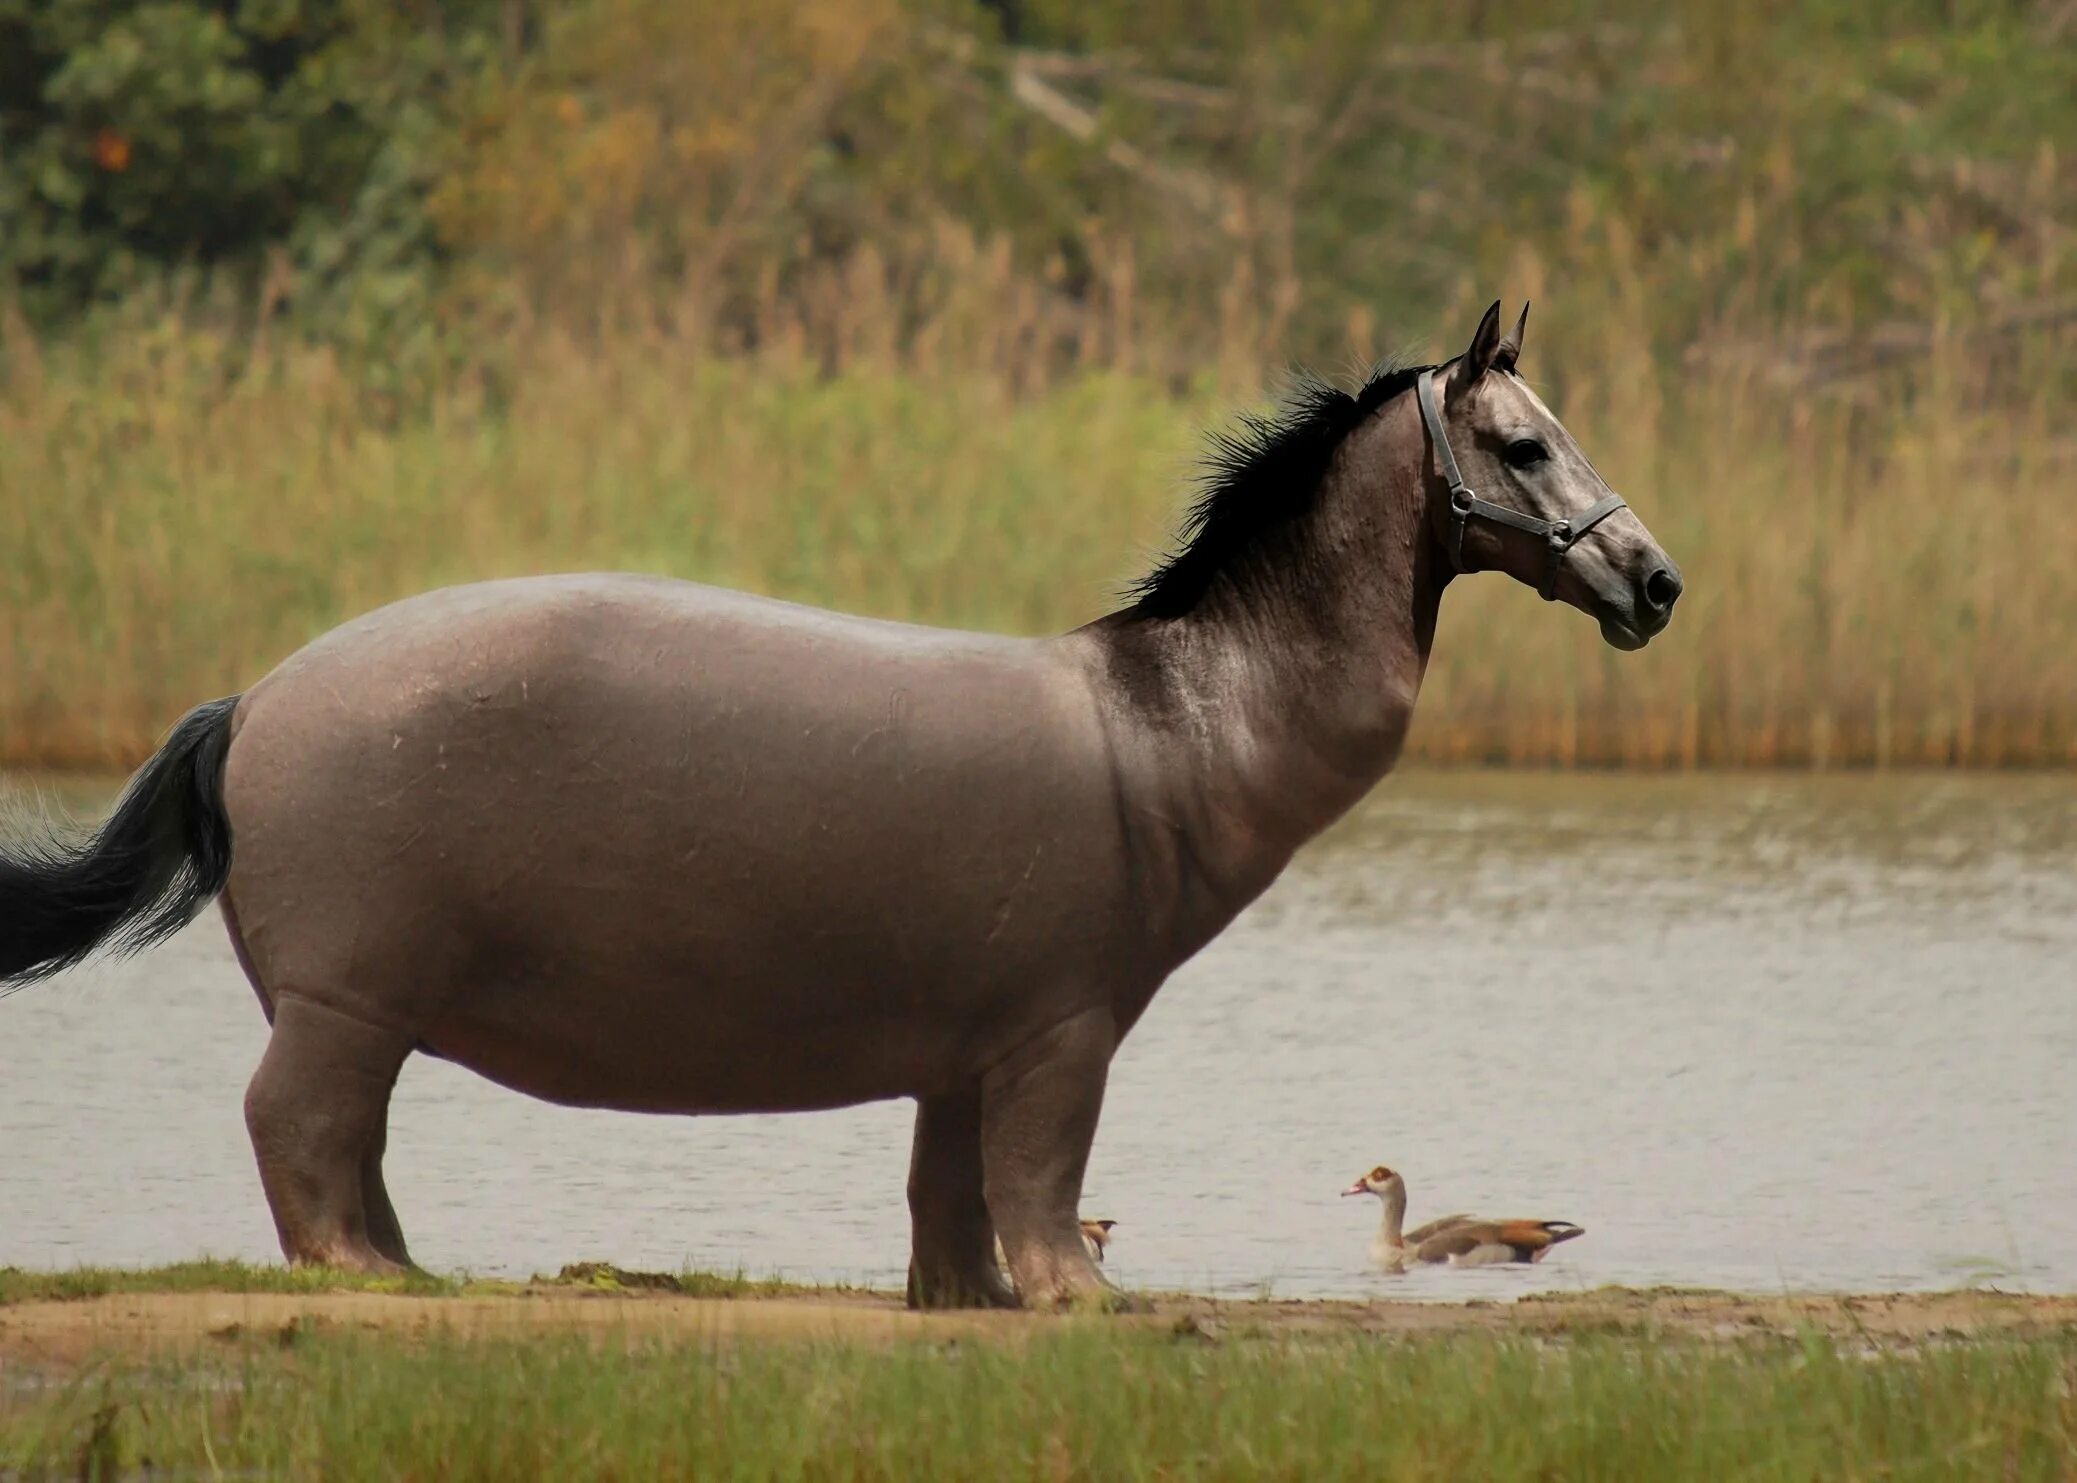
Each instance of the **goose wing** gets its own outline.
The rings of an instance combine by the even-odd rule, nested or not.
[[[1402,1239],[1410,1247],[1419,1246],[1425,1241],[1451,1227],[1471,1221],[1476,1218],[1468,1213],[1454,1213],[1426,1223],[1407,1233]]]
[[[1555,1245],[1585,1234],[1583,1227],[1569,1221],[1558,1220],[1530,1221],[1505,1222],[1503,1229],[1511,1245],[1524,1254],[1518,1260],[1538,1261]]]
[[[1511,1262],[1522,1263],[1538,1261],[1553,1245],[1585,1233],[1571,1222],[1524,1220],[1484,1221],[1464,1219],[1420,1240],[1408,1240],[1422,1262],[1453,1261],[1461,1266]]]
[[[1410,1239],[1408,1243],[1420,1261],[1427,1263],[1462,1262],[1481,1248],[1497,1244],[1497,1228],[1493,1223],[1466,1218],[1460,1219],[1417,1241]]]

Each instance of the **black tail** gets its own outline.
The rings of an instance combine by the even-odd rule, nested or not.
[[[45,830],[41,838],[0,843],[0,994],[41,979],[79,963],[104,945],[126,954],[164,940],[186,925],[223,886],[231,864],[230,828],[222,803],[222,780],[231,718],[238,696],[199,705],[179,722],[161,748],[132,779],[113,812],[89,841],[73,846]]]

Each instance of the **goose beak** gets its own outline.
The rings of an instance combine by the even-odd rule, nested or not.
[[[1365,1182],[1360,1179],[1341,1192],[1343,1197],[1365,1194],[1370,1192]]]

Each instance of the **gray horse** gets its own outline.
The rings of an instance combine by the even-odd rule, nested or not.
[[[288,1260],[391,1271],[411,1261],[382,1177],[387,1108],[402,1063],[419,1051],[560,1104],[662,1113],[796,1111],[913,1097],[911,1303],[926,1306],[1063,1302],[1109,1294],[1078,1229],[1078,1197],[1113,1055],[1163,982],[1271,884],[1298,848],[1373,788],[1400,754],[1447,585],[1457,571],[1501,570],[1596,617],[1608,643],[1635,650],[1666,625],[1682,582],[1673,564],[1514,370],[1524,326],[1503,337],[1495,303],[1462,356],[1439,367],[1385,369],[1354,395],[1305,380],[1284,412],[1220,441],[1181,546],[1117,612],[1061,637],[1033,640],[906,627],[646,576],[568,575],[460,586],[395,603],[323,635],[243,694],[190,712],[90,841],[19,847],[0,861],[0,981],[28,983],[109,946],[129,950],[169,936],[218,894],[233,946],[273,1028],[244,1105],[263,1186]]]

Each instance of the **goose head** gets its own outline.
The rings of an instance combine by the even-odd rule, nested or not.
[[[1356,1179],[1341,1195],[1346,1196],[1370,1194],[1383,1199],[1395,1194],[1403,1197],[1405,1190],[1404,1180],[1400,1173],[1385,1165],[1378,1165]]]

